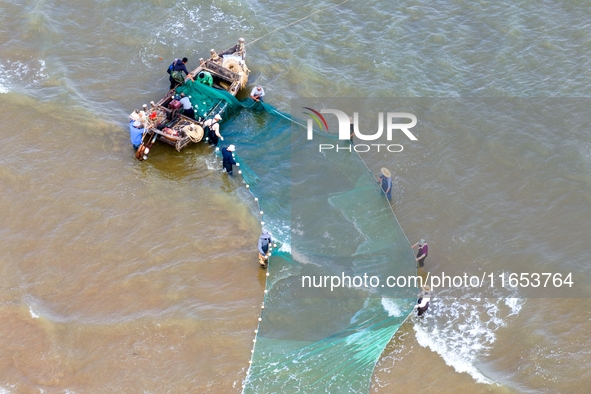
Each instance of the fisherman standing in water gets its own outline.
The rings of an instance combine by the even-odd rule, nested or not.
[[[235,161],[231,153],[235,151],[235,145],[231,145],[227,147],[223,147],[221,150],[223,159],[223,167],[229,175],[232,175],[233,168],[232,165],[235,164],[239,166]]]
[[[204,131],[207,135],[209,144],[216,146],[218,143],[219,138],[223,141],[224,139],[221,135],[219,130],[220,128],[219,123],[222,119],[220,115],[216,114],[213,119],[209,119],[204,122]]]
[[[425,285],[422,287],[422,291],[418,294],[419,299],[418,297],[417,303],[413,309],[417,309],[417,316],[421,316],[426,312],[429,307],[430,300],[431,296],[430,287],[431,286]]]
[[[392,197],[391,193],[392,191],[392,183],[391,174],[389,170],[384,167],[382,168],[381,169],[381,173],[379,182],[381,185],[381,187],[389,201],[391,201]]]
[[[420,241],[412,246],[413,250],[417,245],[419,246],[418,251],[416,256],[416,260],[421,268],[422,267],[424,266],[424,261],[428,255],[428,246],[425,240],[426,239],[421,239]]]
[[[258,242],[259,262],[262,268],[266,268],[269,255],[267,255],[269,248],[269,246],[272,242],[271,234],[267,230],[263,230]]]

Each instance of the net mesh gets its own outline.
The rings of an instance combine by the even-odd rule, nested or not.
[[[241,175],[263,211],[263,227],[271,232],[279,244],[270,258],[264,303],[250,367],[244,383],[243,393],[368,392],[374,367],[384,348],[409,314],[416,300],[416,289],[379,287],[370,289],[347,286],[332,289],[328,286],[303,286],[303,277],[320,278],[327,276],[351,277],[364,275],[379,277],[383,282],[387,276],[416,275],[416,266],[412,250],[377,182],[356,153],[339,152],[319,154],[316,144],[334,142],[334,136],[316,132],[313,145],[306,138],[306,132],[296,120],[265,103],[245,104],[228,94],[197,83],[189,83],[178,89],[196,100],[207,103],[224,100],[232,114],[226,113],[222,127],[225,143],[236,145],[235,158],[240,163]],[[256,264],[256,254],[253,249],[253,264]],[[240,107],[253,107],[246,112]]]

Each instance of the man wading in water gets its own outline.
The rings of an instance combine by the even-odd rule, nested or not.
[[[267,230],[263,230],[258,242],[259,262],[262,268],[266,268],[269,255],[267,255],[269,249],[269,245],[272,243],[271,234]]]
[[[412,246],[413,250],[417,245],[419,246],[418,251],[416,256],[416,260],[421,268],[422,267],[424,266],[424,261],[428,255],[428,246],[425,240],[426,239],[422,239],[417,243]]]

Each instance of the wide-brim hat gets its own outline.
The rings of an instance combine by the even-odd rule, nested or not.
[[[391,177],[391,173],[390,172],[387,168],[383,167],[381,168],[381,172],[384,176],[389,177]]]
[[[235,146],[233,145],[229,145],[231,146],[228,146],[227,150],[231,152],[235,151]]]
[[[426,243],[425,239],[421,239],[419,243],[419,245],[424,245]]]
[[[429,285],[426,284],[421,288],[426,291],[430,291],[431,290]]]

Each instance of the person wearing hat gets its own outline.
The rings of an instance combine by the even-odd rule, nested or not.
[[[213,119],[211,118],[205,121],[203,125],[204,125],[204,132],[208,137],[208,141],[210,145],[216,146],[219,140],[223,141],[225,139],[221,135],[219,129],[219,123],[222,119],[220,115],[216,114]]]
[[[218,54],[219,56],[230,55],[240,56],[242,60],[245,60],[246,54],[245,46],[245,42],[244,38],[239,38],[238,43],[234,46],[225,51]]]
[[[132,144],[134,151],[137,151],[142,142],[143,135],[145,131],[145,129],[142,125],[140,121],[138,120],[131,119],[129,124],[130,136],[130,140]]]
[[[232,155],[232,154],[235,150],[235,145],[231,145],[227,147],[224,147],[221,149],[223,161],[223,167],[229,175],[232,175],[233,168],[232,165],[234,164],[238,165],[235,161]]]
[[[417,303],[413,309],[417,309],[417,314],[418,316],[422,316],[427,310],[429,306],[431,296],[430,287],[431,286],[425,285],[424,285],[421,292],[419,293]]]
[[[269,246],[272,242],[271,234],[267,230],[263,230],[258,242],[259,262],[262,268],[266,268],[267,262],[269,256],[267,255],[269,248]]]
[[[424,261],[428,255],[428,246],[425,240],[426,239],[421,239],[420,241],[412,246],[413,250],[416,246],[419,246],[418,251],[416,256],[416,260],[421,268],[422,267],[424,266]]]
[[[384,167],[381,170],[380,180],[377,182],[381,184],[381,187],[390,202],[392,198],[391,194],[392,188],[392,183],[391,174],[389,170]]]
[[[263,98],[265,94],[264,89],[261,87],[263,86],[257,85],[251,92],[250,97],[257,102],[263,102]]]
[[[183,105],[183,115],[192,119],[194,119],[195,114],[192,103],[191,102],[189,98],[183,93],[181,93],[180,103]]]

